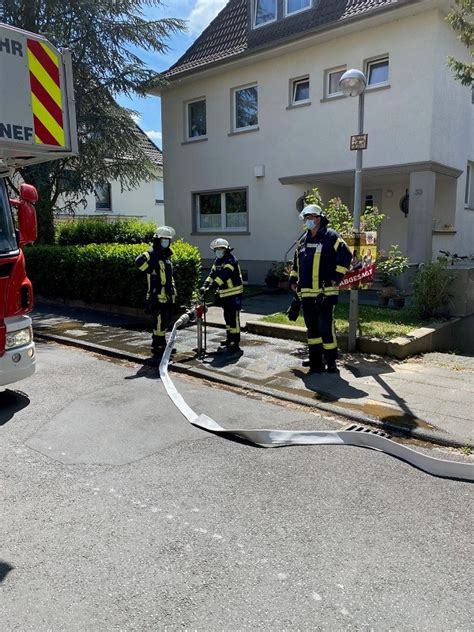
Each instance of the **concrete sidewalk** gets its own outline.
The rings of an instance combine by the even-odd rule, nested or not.
[[[179,331],[174,369],[239,387],[246,388],[319,409],[362,423],[373,423],[393,432],[399,431],[419,439],[457,447],[473,446],[474,357],[434,353],[402,362],[375,356],[359,354],[341,354],[340,375],[310,375],[300,364],[306,352],[305,345],[294,341],[263,337],[244,333],[242,339],[243,354],[216,353],[219,341],[224,338],[224,331],[214,326],[209,326],[207,335],[208,354],[201,362],[195,358],[196,330],[195,326]],[[150,334],[141,319],[115,314],[48,304],[37,306],[33,315],[35,332],[38,336],[139,362],[147,362],[149,358]],[[262,315],[255,312],[250,315],[252,320]],[[209,319],[214,322],[214,313],[211,307]],[[287,301],[287,297],[279,297],[280,302]]]

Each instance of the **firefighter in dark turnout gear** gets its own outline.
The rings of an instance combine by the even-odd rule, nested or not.
[[[153,324],[152,345],[152,352],[155,358],[160,359],[166,346],[165,333],[171,322],[173,313],[173,307],[176,297],[176,291],[171,260],[172,252],[170,245],[172,239],[175,235],[175,230],[167,225],[158,228],[153,237],[152,248],[138,256],[135,261],[135,266],[141,271],[146,273],[148,285],[146,298],[147,310],[151,315]]]
[[[219,238],[211,242],[210,246],[216,257],[210,272],[201,289],[202,295],[215,288],[217,299],[216,304],[220,305],[223,309],[226,326],[226,340],[220,344],[232,352],[240,351],[240,312],[242,305],[243,283],[240,267],[237,258],[232,254],[233,250],[226,239]]]
[[[306,328],[308,333],[309,367],[311,373],[321,373],[325,369],[330,373],[337,373],[337,343],[334,322],[334,310],[338,300],[340,282],[350,266],[352,255],[347,245],[335,230],[328,227],[328,221],[318,205],[309,205],[304,208],[300,215],[308,232],[300,241],[294,256],[293,269],[290,275],[290,289],[300,296]]]

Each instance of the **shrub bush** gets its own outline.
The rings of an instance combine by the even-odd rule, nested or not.
[[[149,248],[148,244],[93,244],[82,246],[48,246],[38,245],[25,248],[28,274],[33,284],[35,293],[50,298],[81,300],[87,303],[98,303],[134,307],[144,307],[147,284],[146,275],[134,268],[134,261],[137,256]],[[188,305],[200,283],[201,259],[199,250],[190,244],[179,240],[172,244],[174,272],[177,289],[177,305]]]
[[[305,195],[305,204],[316,204],[323,209],[331,227],[343,236],[350,236],[354,234],[353,225],[353,217],[347,205],[338,197],[333,198],[329,200],[325,209],[318,187],[313,187],[311,191]],[[387,215],[381,213],[377,207],[365,207],[362,211],[360,219],[360,231],[377,231]]]
[[[432,263],[424,264],[418,271],[414,281],[414,304],[417,315],[421,318],[425,319],[440,316],[449,316],[451,296],[450,291],[454,276],[447,268],[447,262],[444,258]]]
[[[140,244],[151,240],[156,229],[156,225],[150,222],[144,223],[136,219],[107,221],[104,219],[96,218],[94,219],[78,219],[68,222],[62,222],[57,225],[56,230],[56,243],[63,246],[70,245],[80,245],[110,243],[133,244]]]
[[[409,267],[409,262],[408,257],[404,256],[398,246],[399,245],[391,245],[388,256],[384,256],[382,252],[379,253],[379,257],[376,263],[377,271],[381,274],[383,286],[389,286],[394,285],[395,281],[394,282],[395,277],[402,275]]]

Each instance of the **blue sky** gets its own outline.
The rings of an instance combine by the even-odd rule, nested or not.
[[[144,12],[149,19],[158,19],[164,17],[174,17],[186,20],[188,28],[188,32],[170,37],[168,42],[170,49],[167,54],[161,55],[151,54],[144,51],[136,51],[143,61],[150,67],[159,72],[165,70],[175,62],[186,50],[224,6],[228,0],[163,0],[163,6],[153,8],[145,7]],[[137,122],[161,149],[161,126],[160,99],[156,97],[151,97],[130,99],[118,97],[119,104],[139,112]]]

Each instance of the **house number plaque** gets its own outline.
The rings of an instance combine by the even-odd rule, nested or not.
[[[359,135],[355,135],[351,136],[351,139],[350,148],[352,151],[357,150],[363,150],[367,149],[368,141],[368,134],[361,134]]]

